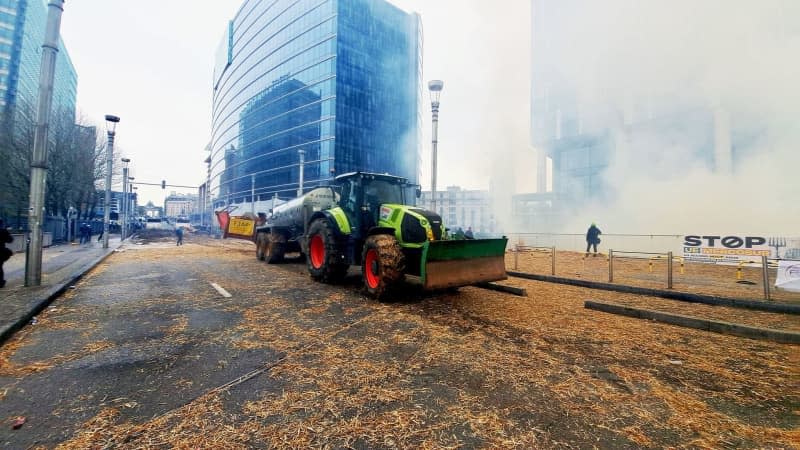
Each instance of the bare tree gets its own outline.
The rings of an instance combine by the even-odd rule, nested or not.
[[[70,113],[55,111],[51,119],[48,137],[48,169],[45,207],[49,215],[64,215],[71,206],[83,211],[84,217],[90,217],[96,202],[96,193],[98,182],[105,177],[105,145],[98,135],[97,128],[81,118],[76,122]],[[6,163],[0,166],[0,217],[20,216],[27,211],[30,185],[30,169],[35,123],[25,111],[23,106],[22,114],[16,114],[14,124],[8,124],[0,139],[0,159]]]

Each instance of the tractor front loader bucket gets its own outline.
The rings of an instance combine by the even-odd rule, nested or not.
[[[504,237],[499,239],[454,240],[431,241],[426,243],[423,248],[420,271],[422,284],[425,289],[436,289],[471,285],[476,283],[503,280],[507,278],[505,267],[505,251],[508,239]]]

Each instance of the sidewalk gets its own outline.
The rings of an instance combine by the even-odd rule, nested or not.
[[[7,283],[0,291],[0,346],[66,289],[73,284],[87,272],[120,246],[119,236],[111,236],[108,249],[102,249],[102,243],[93,239],[89,244],[62,244],[43,249],[42,262],[42,282],[40,286],[32,287],[24,287],[25,273],[25,253],[15,253],[3,266]]]

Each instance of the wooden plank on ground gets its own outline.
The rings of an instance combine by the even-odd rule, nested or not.
[[[770,312],[800,315],[800,305],[770,301],[746,300],[688,293],[671,290],[664,290],[623,285],[593,281],[511,271],[507,271],[508,276],[540,281],[564,284],[595,289],[652,296],[694,303],[700,303],[712,305],[726,306]]]
[[[652,320],[673,325],[754,339],[767,340],[781,343],[800,344],[800,333],[796,332],[748,326],[744,325],[689,316],[680,315],[610,303],[587,300],[584,306],[589,309],[637,318]]]
[[[487,282],[474,284],[476,285],[473,286],[485,289],[490,290],[509,293],[520,296],[527,296],[527,291],[524,289],[510,286],[500,285],[493,283]]]

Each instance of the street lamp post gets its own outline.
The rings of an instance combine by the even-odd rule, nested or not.
[[[206,215],[208,212],[208,208],[210,201],[210,191],[211,168],[211,164],[212,160],[210,154],[204,161],[207,165],[207,176],[205,184],[203,202],[203,209],[201,219],[201,227],[209,226],[207,231],[210,231],[212,221],[209,216],[208,224],[206,221]],[[206,148],[210,151],[210,145]]]
[[[305,154],[305,150],[302,149],[298,150],[299,160],[299,183],[297,193],[298,197],[303,195],[304,185],[304,176]]]
[[[128,176],[129,171],[128,166],[130,159],[128,158],[121,158],[123,165],[123,193],[122,197],[121,202],[117,203],[121,205],[121,217],[120,215],[121,223],[121,243],[126,238],[127,234],[127,222],[128,216],[127,212],[128,200],[127,202],[128,181],[129,177]]]
[[[255,200],[256,202],[255,195],[255,174],[251,174],[251,213],[254,217],[255,215]]]
[[[74,240],[73,227],[73,218],[76,213],[76,209],[70,205],[67,212],[67,240],[69,244]]]
[[[44,203],[48,165],[47,160],[47,140],[50,117],[52,107],[53,85],[60,30],[61,18],[63,11],[63,0],[51,0],[48,5],[48,10],[44,41],[42,47],[35,134],[32,152],[30,180],[29,209],[28,213],[29,243],[26,250],[25,277],[25,286],[41,286],[42,270],[43,227],[45,216]]]
[[[130,189],[131,198],[130,201],[131,210],[136,211],[135,203],[134,199],[136,195],[135,191],[139,190],[137,186],[131,186]],[[137,220],[137,225],[138,223],[138,218]]]
[[[116,124],[120,121],[119,117],[112,115],[106,115],[105,118],[107,125],[108,147],[106,153],[106,173],[105,188],[104,211],[103,240],[102,248],[108,249],[109,233],[111,187],[113,160],[113,148]]]
[[[129,175],[127,179],[128,179],[128,191],[125,198],[126,206],[126,231],[130,234],[131,217],[135,217],[135,211],[134,211],[132,198],[133,194],[133,190],[136,189],[132,182],[136,179]]]
[[[437,173],[437,156],[438,134],[439,99],[443,88],[443,81],[439,80],[431,80],[428,85],[431,97],[432,117],[432,165],[431,184],[432,210],[437,213],[436,187]]]

